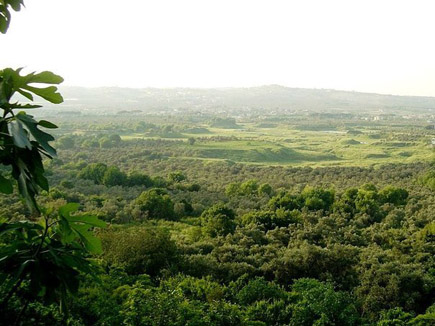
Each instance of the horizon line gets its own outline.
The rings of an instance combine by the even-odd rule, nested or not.
[[[264,88],[266,87],[279,87],[289,89],[311,90],[324,91],[331,91],[353,93],[387,96],[406,97],[433,98],[435,98],[435,95],[406,95],[387,93],[382,93],[366,91],[350,90],[339,89],[329,88],[320,88],[300,87],[286,86],[279,84],[261,84],[263,85],[251,86],[220,86],[212,87],[190,86],[170,86],[166,87],[148,86],[141,87],[123,86],[116,85],[112,86],[92,86],[70,85],[59,85],[59,88],[69,87],[70,88],[98,89],[120,89],[143,90],[147,89],[164,90],[184,89],[195,90],[219,90],[242,89]]]

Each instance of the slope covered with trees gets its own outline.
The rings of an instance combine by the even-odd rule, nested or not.
[[[93,158],[108,154],[107,149],[92,149],[92,156],[80,149],[61,150],[59,159],[48,165],[49,180],[53,187],[49,193],[39,198],[47,207],[59,207],[70,201],[78,202],[81,209],[109,223],[111,227],[97,232],[103,251],[95,257],[100,269],[100,282],[85,276],[77,294],[68,299],[69,319],[78,325],[388,325],[430,325],[434,319],[434,224],[435,198],[430,182],[433,169],[430,164],[386,165],[374,168],[337,167],[317,168],[262,167],[222,162],[211,163],[187,160],[151,159],[146,156],[134,161],[125,160],[122,169],[116,167],[117,160],[107,157],[107,162],[91,163]],[[26,320],[55,325],[63,323],[56,307],[37,300],[26,313]],[[27,213],[14,197],[1,197],[2,215],[11,220],[21,220]],[[148,163],[148,169],[137,169],[139,162]]]

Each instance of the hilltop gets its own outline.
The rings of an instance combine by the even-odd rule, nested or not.
[[[250,111],[265,111],[279,113],[306,110],[328,112],[332,111],[351,112],[363,110],[369,112],[428,112],[435,111],[435,97],[402,96],[323,89],[290,88],[276,85],[245,88],[217,88],[211,89],[189,88],[146,88],[140,89],[112,87],[93,88],[75,87],[63,87],[61,91],[65,98],[64,107],[76,109],[115,111],[128,110],[139,110],[149,112],[163,112],[182,110],[208,112],[225,112],[230,113],[237,109],[238,113]]]

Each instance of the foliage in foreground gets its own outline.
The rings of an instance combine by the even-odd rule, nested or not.
[[[0,108],[3,112],[0,118],[0,193],[11,195],[14,189],[12,179],[17,182],[19,193],[26,203],[32,215],[19,222],[9,221],[3,218],[0,222],[0,292],[1,296],[0,307],[2,322],[18,325],[24,313],[32,302],[42,300],[47,303],[58,303],[62,309],[67,295],[78,291],[80,273],[96,273],[96,268],[88,259],[92,253],[101,253],[101,241],[93,235],[92,227],[104,227],[105,223],[92,216],[84,214],[77,214],[79,204],[68,204],[60,207],[56,213],[53,209],[45,209],[37,204],[36,197],[41,190],[48,191],[49,187],[43,164],[43,156],[51,159],[56,156],[56,150],[48,143],[54,140],[53,136],[40,129],[40,127],[53,129],[58,127],[47,120],[36,121],[33,116],[24,111],[41,107],[32,103],[35,95],[57,105],[63,101],[55,86],[35,87],[39,84],[57,85],[63,82],[62,78],[50,72],[32,73],[23,76],[20,69],[6,68],[0,71]],[[8,7],[10,4],[14,10],[20,10],[22,1],[3,1],[0,5],[0,32],[6,32],[10,19]],[[23,104],[13,100],[15,94],[20,94],[32,102]],[[21,306],[18,310],[10,308],[14,307]]]

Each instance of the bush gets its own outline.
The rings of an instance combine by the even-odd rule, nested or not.
[[[330,326],[334,325],[339,326],[350,326],[357,325],[359,321],[358,313],[351,296],[345,292],[340,291],[336,292],[330,283],[323,283],[314,279],[298,279],[292,287],[292,293],[296,298],[296,303],[292,305],[292,309],[293,315],[290,324],[292,326]]]
[[[177,262],[177,248],[168,231],[162,229],[134,227],[134,228],[115,230],[108,230],[100,233],[104,252],[104,259],[113,264],[125,268],[126,272],[130,274],[139,274],[146,273],[153,276],[157,275],[164,268],[169,269]]]
[[[110,166],[105,172],[102,181],[103,184],[110,187],[111,186],[125,186],[127,183],[127,177],[125,173],[119,170],[120,169],[114,166]]]
[[[176,216],[174,209],[174,205],[168,194],[164,190],[160,189],[152,189],[141,193],[137,199],[135,204],[139,206],[141,212],[145,214],[147,218],[164,219],[173,220]]]
[[[79,173],[79,178],[90,180],[97,184],[102,184],[104,176],[105,173],[107,169],[107,165],[106,165],[102,163],[92,163],[82,169]]]
[[[388,186],[384,188],[379,192],[379,195],[381,203],[390,203],[397,206],[400,205],[405,205],[407,199],[409,195],[407,191],[405,189],[399,188],[392,186]]]
[[[235,221],[234,223],[235,216],[234,212],[223,204],[218,204],[211,207],[202,213],[201,218],[201,223],[206,233],[212,237],[220,236],[224,236],[230,233],[233,233],[235,229]]]

